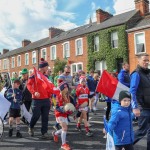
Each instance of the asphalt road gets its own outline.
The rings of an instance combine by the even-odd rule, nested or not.
[[[103,102],[104,103],[99,103],[98,106],[99,110],[98,110],[96,115],[90,114],[90,122],[92,125],[91,129],[94,134],[93,137],[87,137],[85,134],[84,127],[82,124],[82,129],[83,129],[82,133],[76,131],[75,128],[75,123],[72,118],[71,120],[73,121],[69,124],[69,131],[67,136],[67,140],[72,148],[74,150],[105,150],[105,147],[106,139],[103,138],[104,134],[102,132],[103,124],[102,117],[105,112],[103,108],[105,107],[105,103]],[[5,132],[4,139],[0,144],[0,150],[57,150],[60,148],[61,144],[61,140],[60,138],[59,143],[55,143],[51,140],[43,140],[39,137],[41,136],[40,129],[41,125],[41,121],[39,120],[35,127],[35,135],[34,137],[30,137],[27,132],[28,130],[27,126],[23,124],[21,124],[21,133],[23,134],[23,138],[20,139],[16,138],[15,133],[16,133],[14,124],[14,132],[13,137],[9,138],[8,135],[8,125],[5,126]],[[146,140],[145,136],[142,140],[135,145],[135,150],[146,150]],[[53,130],[52,126],[53,126],[55,122],[55,119],[53,113],[54,112],[50,112],[49,119],[49,132],[50,136]],[[136,123],[133,128],[137,128]]]

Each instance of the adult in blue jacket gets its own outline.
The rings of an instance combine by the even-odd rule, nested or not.
[[[133,116],[132,115],[130,101],[131,103],[131,94],[127,91],[121,91],[119,95],[119,98],[120,106],[118,106],[118,110],[114,113],[112,114],[110,119],[108,123],[108,132],[113,136],[115,147],[116,145],[116,150],[122,150],[123,148],[127,150],[133,150],[133,146],[134,136],[133,131],[132,120]]]
[[[135,131],[135,137],[134,144],[136,143],[147,134],[147,150],[150,150],[150,70],[148,69],[149,59],[149,55],[147,54],[140,54],[142,55],[138,55],[138,65],[131,75],[130,90],[130,91],[132,95],[132,103],[133,112],[138,118],[138,124],[139,128]]]
[[[122,65],[122,68],[118,75],[118,79],[119,81],[120,82],[124,85],[128,87],[130,87],[130,81],[129,68],[129,64],[126,62],[125,61]]]

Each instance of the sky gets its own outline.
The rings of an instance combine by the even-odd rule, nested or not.
[[[18,48],[22,46],[22,42],[25,38],[33,42],[39,40],[43,38],[48,37],[48,29],[51,27],[55,27],[63,29],[67,31],[68,30],[88,23],[91,16],[92,22],[96,22],[96,9],[100,8],[114,15],[115,15],[135,9],[134,0],[0,0],[0,53],[4,49],[12,50]]]

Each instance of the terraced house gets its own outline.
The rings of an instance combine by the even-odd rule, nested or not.
[[[6,49],[3,50],[3,54],[0,55],[0,72],[10,72],[11,77],[16,71],[19,75],[23,67],[29,69],[30,73],[32,72],[33,65],[38,67],[38,63],[41,57],[48,61],[51,68],[53,68],[55,59],[58,58],[61,60],[67,58],[69,61],[71,68],[71,74],[79,70],[84,70],[85,72],[92,68],[99,70],[107,69],[111,71],[115,69],[119,70],[123,61],[128,61],[128,51],[127,34],[126,30],[130,29],[136,25],[141,18],[141,7],[137,7],[134,10],[114,16],[107,12],[100,9],[96,10],[96,14],[97,22],[90,22],[88,24],[66,31],[52,27],[49,30],[49,37],[40,40],[32,43],[30,40],[26,40],[22,41],[22,47],[15,49],[10,51]],[[148,0],[136,0],[135,3],[136,6],[143,3]]]
[[[139,0],[136,0],[136,7],[141,9],[141,15],[142,17],[133,28],[127,30],[128,36],[128,44],[129,54],[130,72],[131,72],[136,68],[137,64],[137,55],[141,54],[142,53],[146,53],[150,55],[150,18],[149,5],[149,1],[147,0],[143,0],[139,5]],[[149,67],[150,69],[150,66]]]

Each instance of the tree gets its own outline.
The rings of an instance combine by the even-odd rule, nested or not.
[[[54,62],[54,75],[56,75],[59,71],[63,71],[65,66],[67,63],[67,61],[65,60],[60,60],[58,57]]]

